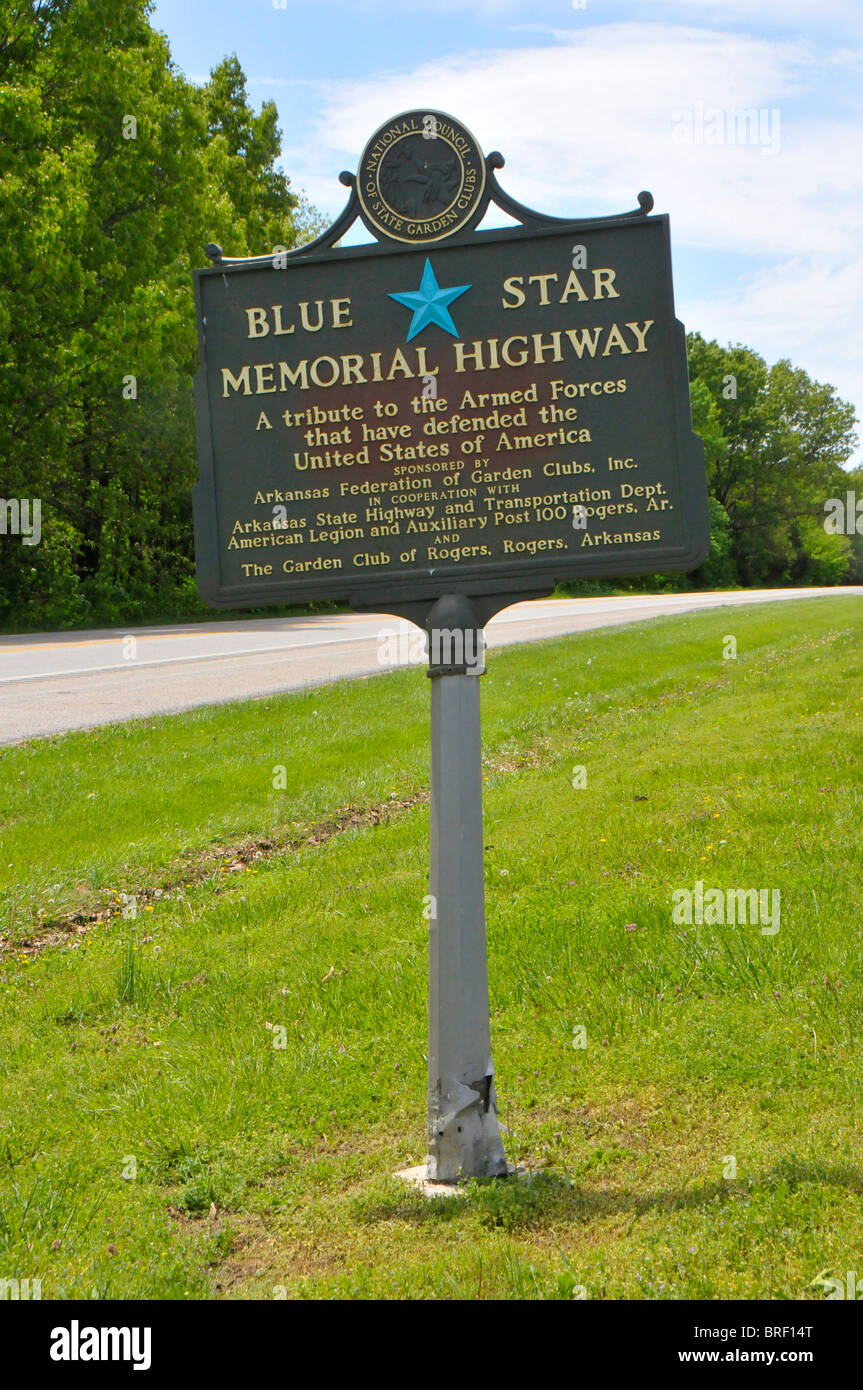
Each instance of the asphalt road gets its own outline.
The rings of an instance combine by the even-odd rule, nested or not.
[[[418,660],[419,630],[389,615],[327,615],[79,632],[0,637],[0,743],[9,743],[127,719],[177,711],[371,674]],[[863,586],[824,589],[776,590],[538,601],[515,604],[495,617],[485,629],[489,648],[712,607],[851,594],[863,597]],[[380,635],[393,634],[385,643]]]

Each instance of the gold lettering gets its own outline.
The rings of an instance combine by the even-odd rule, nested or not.
[[[512,295],[514,302],[508,304],[505,298],[501,299],[502,306],[506,309],[514,309],[522,306],[525,302],[526,297],[522,288],[523,282],[523,276],[512,276],[505,279],[503,287],[505,292]]]

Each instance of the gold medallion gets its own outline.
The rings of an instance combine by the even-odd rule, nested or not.
[[[365,147],[360,162],[356,185],[363,219],[373,234],[409,244],[425,244],[443,241],[477,221],[484,203],[486,178],[484,157],[473,135],[460,123],[442,112],[417,110],[399,115],[380,127]]]

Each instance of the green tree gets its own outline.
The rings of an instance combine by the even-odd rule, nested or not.
[[[201,88],[187,81],[172,63],[166,40],[150,26],[147,0],[33,0],[29,2],[0,2],[0,255],[0,453],[3,495],[43,499],[42,545],[25,550],[17,541],[0,546],[0,623],[18,625],[132,618],[175,608],[192,589],[190,494],[196,474],[191,381],[197,362],[191,275],[211,240],[240,255],[296,244],[295,197],[284,174],[275,168],[281,145],[275,106],[252,111],[237,57],[226,58]]]
[[[831,562],[818,539],[819,565],[807,564],[807,546],[815,536],[811,523],[823,516],[823,503],[847,477],[843,469],[856,446],[854,406],[840,399],[833,387],[812,380],[805,371],[783,359],[769,368],[761,356],[740,344],[724,348],[694,332],[687,340],[695,428],[705,440],[709,490],[730,524],[738,580],[745,585],[796,582],[822,582],[813,575],[828,572],[841,581],[840,555],[844,555],[846,572],[851,564],[850,547],[828,546]]]

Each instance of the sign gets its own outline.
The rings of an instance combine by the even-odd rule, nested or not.
[[[404,614],[427,628],[431,690],[428,1109],[426,1177],[444,1182],[506,1173],[491,1054],[484,904],[480,700],[482,628],[494,612],[521,597],[550,592],[559,579],[695,568],[710,544],[703,451],[691,428],[684,329],[674,316],[668,218],[650,215],[653,199],[644,192],[634,212],[577,222],[545,217],[514,201],[497,183],[502,156],[483,156],[471,132],[443,112],[407,112],[382,125],[365,147],[344,213],[320,239],[296,251],[231,261],[211,245],[212,268],[195,272],[201,364],[196,380],[200,475],[194,498],[198,584],[208,603],[226,608],[330,598]],[[505,230],[477,230],[492,201],[516,222]],[[359,217],[376,239],[372,245],[336,245]]]
[[[200,475],[194,498],[199,590],[210,604],[225,608],[332,598],[370,609],[432,601],[454,592],[495,602],[495,596],[550,592],[559,580],[693,569],[705,559],[709,541],[703,450],[691,427],[684,330],[674,314],[668,217],[650,215],[650,194],[631,213],[576,222],[545,217],[510,199],[496,179],[502,156],[483,156],[471,132],[442,112],[410,112],[381,126],[363,152],[345,212],[323,237],[299,250],[233,261],[211,246],[212,266],[195,274],[201,365],[196,382]],[[503,229],[475,230],[492,201],[519,223]],[[358,217],[378,239],[373,245],[335,246]]]

